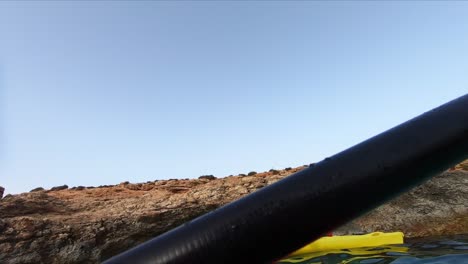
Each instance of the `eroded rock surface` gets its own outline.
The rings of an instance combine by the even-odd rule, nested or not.
[[[164,180],[137,184],[126,182],[114,186],[61,188],[50,190],[37,189],[31,192],[6,197],[0,200],[0,263],[97,263],[177,226],[187,221],[281,179],[304,168],[300,167],[286,170],[274,170],[249,176],[231,176],[223,178],[207,177],[189,180]],[[367,215],[340,229],[337,233],[355,233],[380,230],[385,231],[400,230],[413,237],[432,235],[468,233],[468,173],[465,164],[434,178],[425,184],[382,206]]]
[[[336,234],[365,233],[376,231],[403,231],[407,237],[443,236],[447,235],[468,234],[468,171],[460,170],[454,170],[444,173],[431,179],[424,184],[404,194],[377,208],[368,214],[360,218],[337,230]]]

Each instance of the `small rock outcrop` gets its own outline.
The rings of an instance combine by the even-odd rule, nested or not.
[[[232,176],[224,178],[177,179],[153,181],[142,183],[124,183],[112,186],[108,185],[97,188],[79,186],[73,189],[64,186],[46,191],[38,191],[9,196],[0,200],[0,263],[97,263],[150,239],[200,215],[208,212],[275,182],[307,167],[298,167],[247,175]],[[376,209],[364,216],[335,231],[336,235],[375,231],[404,231],[407,237],[416,237],[434,235],[448,235],[466,233],[468,229],[468,172],[465,165],[461,165],[434,178],[422,185]]]
[[[217,179],[215,176],[211,175],[203,175],[197,178],[200,179],[213,180]]]
[[[5,189],[4,187],[0,186],[0,199],[4,198],[3,197],[3,196]]]
[[[64,190],[68,189],[68,186],[66,185],[62,185],[60,186],[53,187],[49,190],[52,191],[57,191]]]
[[[33,189],[29,192],[33,192],[44,191],[44,188],[40,187],[38,187]]]

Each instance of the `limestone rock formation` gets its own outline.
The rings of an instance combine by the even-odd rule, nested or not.
[[[241,175],[222,178],[207,177],[199,179],[185,180],[160,180],[144,183],[133,183],[125,182],[114,186],[62,188],[51,190],[36,189],[32,192],[15,195],[9,195],[0,200],[0,263],[97,263],[177,226],[189,220],[277,181],[304,168],[306,166],[284,170],[274,170],[249,176]],[[464,165],[454,168],[420,186],[338,230],[337,233],[355,233],[380,230],[385,231],[400,230],[413,237],[433,235],[468,233],[468,172]]]

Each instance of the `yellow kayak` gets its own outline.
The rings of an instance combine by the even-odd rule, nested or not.
[[[316,252],[299,255],[294,256],[290,256],[286,258],[279,261],[278,263],[304,263],[305,261],[309,261],[315,258],[321,257],[325,255],[332,254],[338,255],[345,254],[349,254],[355,256],[351,258],[338,263],[344,264],[349,263],[355,260],[360,259],[374,258],[376,254],[377,255],[386,253],[390,252],[395,253],[407,253],[409,249],[402,245],[391,246],[387,245],[380,245],[377,249],[372,247],[364,248],[345,249],[335,250]],[[323,262],[319,260],[318,262],[306,262],[312,264],[320,264]]]
[[[389,233],[377,232],[362,235],[333,236],[329,237],[323,237],[311,243],[292,253],[289,257],[294,256],[306,254],[315,252],[336,250],[353,248],[374,247],[385,245],[402,244],[404,235],[402,232],[393,232]]]

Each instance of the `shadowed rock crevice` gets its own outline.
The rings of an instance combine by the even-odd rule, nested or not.
[[[73,213],[73,210],[70,209],[68,202],[55,197],[51,196],[44,192],[35,192],[33,193],[29,193],[17,196],[11,196],[7,198],[1,200],[0,205],[0,218],[7,218],[22,215],[22,216],[34,214],[46,214],[44,213],[53,214]]]

